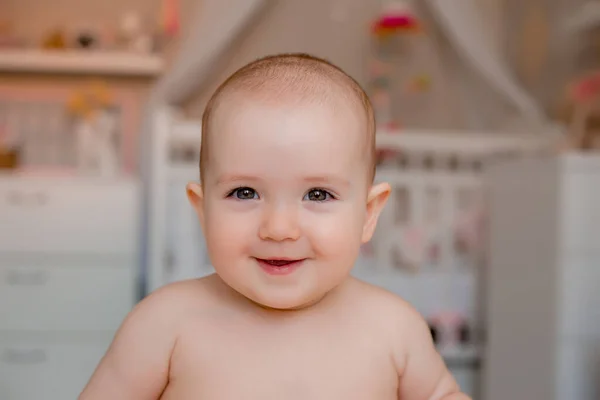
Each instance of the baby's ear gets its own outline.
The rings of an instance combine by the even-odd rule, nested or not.
[[[190,203],[196,212],[202,227],[204,227],[204,206],[203,208],[204,196],[202,186],[200,183],[195,182],[191,182],[186,185],[186,190],[188,199]]]
[[[364,244],[370,241],[375,230],[378,219],[391,193],[391,186],[387,183],[379,183],[381,184],[374,185],[370,188],[367,199],[367,217],[363,228],[362,241]]]

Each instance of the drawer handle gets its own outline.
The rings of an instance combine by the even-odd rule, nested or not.
[[[6,281],[9,285],[18,286],[16,285],[29,286],[38,286],[45,285],[48,281],[48,274],[43,271],[27,272],[12,270],[7,273],[6,277]]]
[[[48,195],[42,192],[39,192],[34,195],[35,204],[39,206],[45,205],[48,201]]]
[[[10,205],[20,205],[23,201],[23,195],[19,193],[15,192],[11,192],[7,194],[7,199]]]
[[[25,196],[24,194],[17,192],[9,192],[7,196],[9,204],[16,206],[41,206],[45,205],[48,201],[48,197],[46,193],[40,192],[35,193],[29,196]]]
[[[36,364],[43,363],[47,361],[47,356],[45,351],[41,349],[23,350],[12,349],[8,349],[3,352],[2,357],[2,361],[8,364]]]

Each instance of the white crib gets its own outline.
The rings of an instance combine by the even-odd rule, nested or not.
[[[392,194],[380,219],[372,242],[365,250],[354,271],[355,276],[399,295],[409,302],[427,319],[441,354],[464,390],[475,399],[479,399],[479,371],[485,313],[482,307],[482,273],[485,267],[486,193],[483,172],[486,165],[499,157],[519,156],[545,150],[554,143],[537,135],[528,136],[483,132],[392,132],[378,131],[377,148],[395,151],[388,161],[378,166],[376,181],[387,181],[392,186]]]
[[[378,167],[376,181],[388,181],[394,190],[378,225],[372,243],[365,247],[353,271],[354,276],[398,294],[411,303],[430,322],[440,350],[462,387],[476,399],[480,349],[480,332],[486,311],[480,308],[481,272],[484,265],[485,199],[485,184],[482,180],[484,166],[495,158],[541,151],[553,143],[538,135],[525,136],[484,132],[394,132],[378,131],[377,148],[400,152],[401,156],[392,158]],[[199,178],[198,159],[201,131],[200,121],[187,120],[172,109],[165,108],[155,114],[154,160],[150,194],[151,206],[148,269],[148,291],[171,282],[205,275],[212,272],[197,219],[186,198],[185,183]]]
[[[367,247],[355,273],[407,297],[426,316],[446,311],[441,306],[464,314],[469,318],[475,318],[473,295],[476,284],[476,272],[483,261],[485,237],[485,193],[482,174],[486,164],[495,158],[520,155],[544,150],[551,143],[538,136],[502,135],[484,132],[378,132],[377,147],[399,153],[388,162],[378,166],[376,180],[391,183],[392,194],[380,219],[371,245]]]

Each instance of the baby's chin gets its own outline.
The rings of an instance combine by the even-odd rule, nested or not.
[[[319,303],[327,295],[327,291],[320,289],[314,289],[310,290],[299,288],[254,288],[247,290],[239,290],[240,293],[249,300],[262,308],[283,311],[300,310],[309,308]]]
[[[287,311],[307,309],[321,302],[328,294],[332,288],[325,288],[305,282],[297,285],[267,285],[259,283],[254,284],[241,283],[233,281],[228,281],[225,277],[224,281],[229,287],[248,300],[261,308],[274,310]]]
[[[318,304],[321,300],[327,296],[327,293],[320,292],[314,293],[309,296],[270,296],[265,294],[249,296],[245,296],[251,301],[262,308],[283,311],[291,311],[308,309]]]

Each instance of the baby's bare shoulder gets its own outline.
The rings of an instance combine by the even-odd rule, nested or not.
[[[407,323],[424,323],[424,320],[414,307],[401,297],[380,287],[372,285],[360,280],[354,280],[353,289],[353,297],[360,300],[358,302],[371,314],[375,315],[382,318],[391,326],[400,324],[406,328]]]
[[[81,400],[91,400],[109,398],[158,398],[168,382],[171,356],[178,336],[191,307],[201,301],[210,288],[210,279],[201,279],[174,283],[157,289],[137,304],[126,317],[116,334],[107,352],[101,361],[80,397]]]
[[[132,312],[133,315],[137,312],[145,314],[146,313],[153,315],[152,319],[155,323],[168,322],[172,324],[180,321],[184,321],[195,308],[200,304],[204,304],[212,298],[215,284],[213,275],[204,278],[184,280],[172,283],[164,286],[156,290],[150,294],[137,305]]]
[[[417,343],[424,343],[429,344],[430,336],[429,328],[425,320],[415,307],[399,296],[382,288],[357,280],[353,286],[353,296],[356,300],[356,306],[361,310],[357,314],[369,319],[372,325],[388,336],[396,354],[402,359],[413,344]]]
[[[433,342],[429,328],[425,320],[413,306],[399,296],[378,287],[356,280],[352,286],[352,292],[349,298],[354,307],[353,314],[365,322],[355,325],[369,329],[369,334],[378,338],[378,342],[389,348],[400,380],[399,398],[441,398],[446,395],[458,393],[458,388],[455,381],[449,373]],[[460,394],[456,398],[467,399]]]
[[[202,278],[184,280],[168,284],[154,291],[147,297],[148,299],[152,298],[155,306],[162,304],[167,305],[173,305],[173,303],[187,303],[191,300],[197,300],[207,295],[212,285],[213,276],[210,276]]]
[[[110,349],[119,350],[128,349],[130,342],[136,342],[139,346],[143,345],[155,349],[162,347],[165,356],[172,347],[186,318],[189,314],[189,310],[196,304],[201,304],[210,284],[202,279],[195,279],[168,284],[154,291],[144,298],[132,309],[123,322]]]

